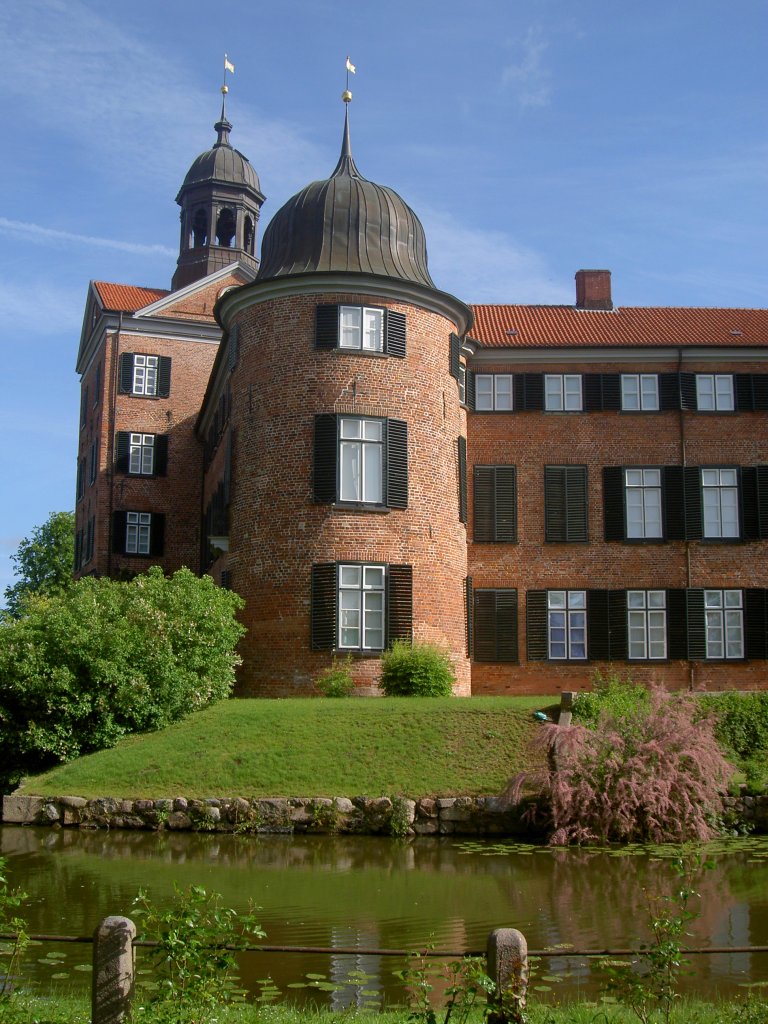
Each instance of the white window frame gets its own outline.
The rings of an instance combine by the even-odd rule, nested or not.
[[[340,503],[383,505],[385,500],[384,490],[386,457],[386,440],[385,419],[340,415],[339,420],[338,455],[338,493]]]
[[[149,555],[151,548],[151,513],[126,512],[126,531],[125,554]]]
[[[621,374],[621,405],[622,411],[659,411],[658,374]]]
[[[706,647],[706,658],[714,660],[742,660],[745,655],[744,622],[743,611],[743,591],[735,589],[715,590],[705,589],[704,594],[704,604]]]
[[[734,391],[734,379],[732,374],[696,374],[697,411],[713,411],[722,412],[735,410]]]
[[[465,405],[466,403],[466,367],[463,363],[459,363],[459,368],[457,382],[458,380],[458,389],[460,404]]]
[[[155,355],[133,354],[133,371],[132,394],[148,397],[156,397],[158,392],[159,356]]]
[[[666,590],[627,590],[627,648],[629,660],[665,660],[667,656],[667,635]]]
[[[155,435],[131,432],[129,436],[129,474],[148,476],[154,475],[155,459]]]
[[[583,410],[582,374],[544,374],[544,411],[574,412]]]
[[[703,538],[708,539],[739,539],[741,534],[739,518],[739,480],[737,467],[710,468],[702,466],[700,473],[702,496],[702,516]]]
[[[547,592],[547,633],[548,659],[554,661],[576,661],[587,660],[587,598],[585,590],[553,590]]]
[[[339,310],[339,348],[344,350],[383,353],[384,349],[384,309],[380,307],[373,307],[349,305],[340,305]]]
[[[337,566],[338,650],[381,651],[385,646],[386,612],[386,565],[380,564],[344,563]]]
[[[475,411],[495,411],[506,412],[513,411],[514,401],[514,387],[512,374],[497,374],[475,374]]]
[[[627,540],[656,539],[663,539],[662,471],[659,467],[628,467],[624,469],[625,531]]]

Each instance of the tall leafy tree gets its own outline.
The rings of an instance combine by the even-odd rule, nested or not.
[[[56,512],[51,514],[44,524],[34,528],[30,536],[21,541],[16,553],[11,558],[18,581],[5,589],[6,608],[9,615],[16,618],[23,612],[25,603],[32,593],[50,596],[65,593],[73,583],[74,544],[75,538],[75,517],[73,512]]]

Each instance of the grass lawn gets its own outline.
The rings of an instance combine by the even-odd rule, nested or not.
[[[537,725],[531,714],[537,709],[554,710],[551,697],[483,697],[472,698],[294,699],[277,700],[233,699],[219,703],[165,730],[126,738],[112,749],[92,754],[25,781],[22,792],[43,795],[113,796],[130,798],[176,796],[375,796],[401,794],[409,797],[492,794],[499,791],[513,774],[530,765],[529,740]]]

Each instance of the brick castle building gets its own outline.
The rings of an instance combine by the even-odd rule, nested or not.
[[[176,198],[181,208],[180,255],[170,291],[91,281],[77,363],[82,388],[77,483],[76,572],[126,578],[157,563],[170,573],[184,564],[239,592],[246,601],[239,693],[260,696],[311,695],[314,677],[337,655],[351,653],[359,692],[375,693],[379,654],[396,638],[430,641],[448,649],[455,667],[457,694],[549,693],[587,686],[595,671],[612,667],[677,689],[762,688],[768,678],[768,309],[614,308],[608,270],[580,270],[574,306],[468,305],[437,288],[429,275],[424,232],[416,215],[395,192],[362,177],[352,157],[347,119],[339,162],[329,178],[310,183],[276,213],[264,234],[260,262],[255,239],[263,196],[255,169],[229,142],[231,127],[222,108],[215,145],[195,159]]]

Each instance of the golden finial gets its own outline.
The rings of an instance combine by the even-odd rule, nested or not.
[[[349,88],[349,77],[350,73],[355,74],[356,72],[356,67],[351,61],[349,55],[346,56],[346,87],[341,97],[344,103],[347,104],[351,102],[352,98],[352,94]]]
[[[350,90],[346,90],[340,95],[345,104],[351,102],[352,98],[352,94]]]

